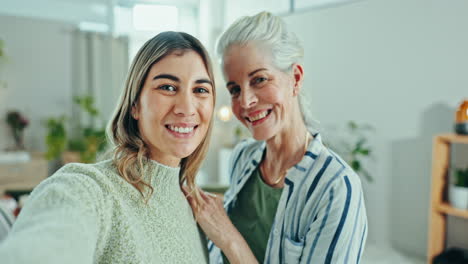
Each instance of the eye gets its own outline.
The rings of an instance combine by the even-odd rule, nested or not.
[[[264,82],[268,80],[267,78],[263,77],[255,77],[254,79],[253,77],[252,83],[255,84],[259,84]]]
[[[240,86],[231,86],[233,87],[229,89],[229,91],[231,95],[232,98],[235,98],[239,96],[240,92],[241,91]]]
[[[157,88],[157,89],[170,92],[175,92],[176,90],[176,88],[172,85],[162,85]]]
[[[211,92],[207,89],[203,87],[198,87],[193,90],[195,93],[209,93]]]

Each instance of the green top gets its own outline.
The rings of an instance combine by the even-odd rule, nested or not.
[[[0,258],[2,263],[61,263],[203,263],[207,263],[206,248],[193,216],[191,209],[180,188],[179,181],[179,168],[171,168],[153,161],[146,162],[144,172],[155,191],[146,205],[137,189],[120,177],[112,161],[109,160],[94,164],[71,164],[65,166],[35,188],[16,221],[10,234],[0,245]]]
[[[267,185],[263,180],[258,166],[247,181],[238,195],[237,200],[232,208],[229,212],[229,216],[234,225],[243,236],[259,263],[263,264],[270,232],[275,216],[278,203],[280,199],[283,189],[275,188]],[[229,263],[224,254],[223,255],[224,263]]]

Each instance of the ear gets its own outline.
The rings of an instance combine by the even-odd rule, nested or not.
[[[304,75],[303,68],[301,64],[294,63],[292,66],[293,81],[294,81],[293,95],[296,96],[299,94],[300,90],[302,87]]]
[[[131,110],[131,114],[132,116],[135,120],[139,120],[139,111],[138,106],[135,102],[132,106]]]

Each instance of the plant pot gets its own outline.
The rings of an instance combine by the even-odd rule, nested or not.
[[[449,200],[451,204],[454,208],[465,210],[467,210],[468,208],[468,187],[460,187],[452,185],[449,188]]]
[[[62,162],[63,164],[74,163],[80,163],[81,161],[81,156],[80,152],[66,151],[62,153]]]

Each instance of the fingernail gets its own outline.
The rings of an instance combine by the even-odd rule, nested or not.
[[[206,194],[213,197],[217,197],[218,196],[214,194],[209,192],[205,192],[205,194]]]

